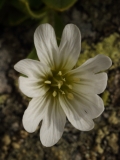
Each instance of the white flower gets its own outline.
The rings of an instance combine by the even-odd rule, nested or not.
[[[73,126],[78,129],[83,131],[87,131],[91,130],[94,126],[93,119],[97,117],[102,113],[104,109],[104,105],[102,100],[97,94],[101,93],[105,90],[107,83],[107,74],[103,72],[103,73],[99,72],[109,68],[112,63],[109,57],[102,55],[98,55],[86,61],[84,64],[77,68],[73,69],[78,59],[80,53],[81,45],[81,37],[79,29],[75,25],[71,24],[66,25],[62,35],[60,46],[58,47],[54,30],[51,25],[47,24],[41,24],[36,30],[34,35],[34,39],[35,45],[37,52],[40,61],[33,60],[29,59],[25,59],[20,61],[15,65],[15,69],[19,72],[27,76],[27,77],[20,76],[19,81],[19,86],[21,91],[27,96],[33,98],[30,102],[28,107],[25,112],[23,116],[23,125],[25,129],[29,132],[34,132],[41,121],[42,121],[40,132],[40,137],[41,141],[44,146],[51,146],[58,142],[62,135],[66,121],[66,116]]]

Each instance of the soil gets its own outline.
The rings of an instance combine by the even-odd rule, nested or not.
[[[118,51],[117,54],[118,58],[116,63],[116,58],[112,56],[111,49],[110,51],[113,62],[113,66],[108,72],[109,77],[108,86],[104,94],[101,95],[104,101],[105,105],[105,111],[99,118],[95,119],[95,128],[88,132],[83,132],[76,129],[67,121],[62,138],[60,140],[57,144],[49,148],[43,147],[39,139],[39,126],[36,132],[32,133],[27,133],[24,129],[22,123],[22,117],[25,110],[28,105],[30,99],[29,99],[20,92],[18,86],[18,81],[19,73],[16,72],[13,67],[16,62],[27,57],[33,47],[33,36],[36,25],[31,24],[31,26],[21,25],[14,27],[9,27],[0,25],[0,160],[70,160],[120,160],[120,62],[120,56]],[[82,36],[83,45],[84,51],[82,48],[82,55],[90,51],[93,53],[93,49],[95,52],[100,44],[105,47],[103,43],[105,39],[109,40],[111,36],[115,37],[113,48],[116,52],[116,43],[119,52],[120,47],[119,43],[120,39],[120,0],[106,0],[102,1],[98,0],[94,1],[94,0],[88,1],[80,0],[71,8],[63,13],[65,23],[74,23],[80,28]]]

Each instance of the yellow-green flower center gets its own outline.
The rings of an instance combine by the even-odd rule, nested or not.
[[[62,73],[62,71],[57,72],[59,73],[53,73],[53,76],[48,78],[48,79],[44,81],[45,85],[47,85],[49,88],[49,92],[51,92],[52,96],[55,97],[59,94],[66,95],[69,99],[73,99],[74,97],[72,93],[71,94],[72,90],[72,86],[71,82],[67,80],[67,79]]]

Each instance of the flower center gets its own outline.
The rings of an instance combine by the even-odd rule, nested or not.
[[[52,74],[54,75],[43,82],[49,87],[49,91],[50,91],[53,97],[55,97],[59,94],[66,95],[69,99],[73,99],[74,97],[72,93],[71,94],[72,90],[72,84],[71,86],[70,82],[68,82],[66,78],[62,73],[62,71],[57,72],[59,73],[54,73]]]

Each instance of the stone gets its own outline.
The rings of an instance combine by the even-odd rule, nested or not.
[[[5,145],[9,145],[11,142],[10,136],[9,135],[5,135],[2,140]]]

